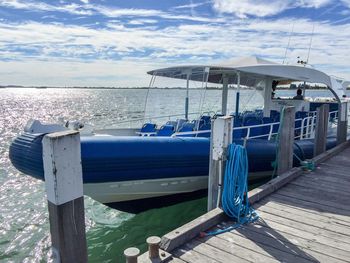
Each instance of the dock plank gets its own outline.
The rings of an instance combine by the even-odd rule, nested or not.
[[[295,208],[299,209],[313,213],[317,211],[323,215],[327,215],[338,219],[342,221],[349,222],[350,222],[350,211],[348,212],[342,210],[340,214],[339,209],[335,208],[335,207],[304,200],[294,198],[276,193],[273,197],[273,201],[280,204],[287,205],[294,205]]]
[[[350,229],[350,222],[349,218],[344,217],[349,220],[344,221],[344,220],[337,217],[333,214],[328,213],[320,212],[316,210],[305,209],[298,207],[296,203],[294,207],[292,203],[281,202],[283,203],[277,201],[281,199],[279,199],[278,198],[276,202],[275,195],[274,198],[268,198],[257,204],[259,207],[263,205],[266,207],[270,207],[276,209],[285,213],[293,213],[293,214],[316,220],[319,220],[326,223],[333,223],[341,225],[346,226]]]
[[[259,206],[259,212],[262,211],[276,216],[280,216],[282,211],[284,216],[282,217],[298,222],[307,224],[318,227],[323,229],[341,234],[350,236],[350,226],[345,224],[340,224],[338,221],[327,218],[320,217],[311,213],[306,213],[291,209],[286,207],[282,208],[271,204],[267,205]]]
[[[231,232],[231,234],[239,236],[258,244],[271,255],[281,261],[287,259],[291,262],[308,262],[318,260],[324,262],[343,262],[341,261],[349,262],[349,252],[315,242],[314,240],[310,240],[290,234],[278,231],[268,226],[263,222],[258,222],[258,223],[243,227],[237,230]],[[277,254],[271,250],[271,247],[280,251]],[[285,254],[281,257],[281,251],[285,253],[289,253],[290,255]],[[337,256],[330,256],[333,254]]]
[[[250,200],[260,216],[259,220],[253,224],[245,225],[235,230],[210,237],[200,238],[188,228],[184,228],[195,238],[170,252],[176,257],[185,262],[219,262],[223,263],[230,262],[350,262],[350,152],[350,142],[345,143],[314,158],[314,162],[319,165],[313,172],[302,172],[300,168],[294,168],[278,178],[250,192]],[[216,230],[235,223],[222,216],[222,212],[217,210],[215,215],[211,213],[211,218],[215,218],[212,230]],[[201,225],[210,226],[205,222],[199,221]],[[176,233],[175,229],[170,233]]]
[[[319,226],[314,226],[314,225],[303,222],[296,221],[288,218],[288,215],[282,215],[284,216],[272,214],[259,210],[260,215],[267,223],[271,221],[279,223],[290,226],[297,229],[314,234],[316,236],[315,237],[319,235],[324,236],[330,239],[335,240],[341,241],[350,245],[350,236],[345,235],[335,232],[332,231]]]
[[[277,260],[279,263],[282,259],[286,262],[303,262],[305,263],[314,262],[314,258],[307,256],[301,256],[294,251],[292,251],[282,243],[276,242],[269,243],[262,239],[262,240],[249,239],[245,235],[241,235],[236,232],[227,232],[217,236],[217,238],[222,239],[234,245],[233,252],[237,251],[241,252],[241,247],[249,248],[249,250],[253,251],[252,254],[257,253],[264,256],[264,262],[274,262]],[[300,254],[305,254],[304,252]]]

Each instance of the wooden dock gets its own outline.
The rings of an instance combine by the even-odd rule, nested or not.
[[[347,142],[318,156],[313,160],[318,166],[314,172],[304,172],[299,168],[295,168],[257,189],[250,191],[250,201],[261,216],[259,220],[253,224],[243,226],[235,230],[215,236],[200,238],[199,231],[219,229],[234,223],[224,216],[222,209],[215,209],[187,224],[163,236],[161,244],[162,249],[172,254],[173,258],[169,262],[191,262],[195,263],[218,262],[327,262],[350,262],[350,144]]]

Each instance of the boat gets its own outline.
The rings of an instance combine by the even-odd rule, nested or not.
[[[276,158],[276,143],[275,139],[279,126],[280,112],[283,106],[291,105],[296,107],[294,158],[294,166],[300,165],[300,160],[313,158],[313,142],[317,107],[325,103],[330,105],[327,149],[336,146],[336,126],[339,104],[346,99],[344,81],[328,75],[311,67],[279,64],[252,56],[221,65],[204,65],[169,67],[147,72],[152,76],[151,85],[156,77],[163,77],[186,80],[186,91],[185,110],[182,118],[167,121],[164,125],[157,127],[155,123],[146,122],[139,128],[94,129],[79,122],[71,122],[64,125],[56,124],[43,124],[38,120],[29,121],[22,134],[15,138],[10,146],[9,155],[12,164],[20,171],[40,180],[44,180],[44,173],[42,157],[42,139],[45,134],[70,129],[79,130],[81,135],[81,154],[83,174],[84,194],[102,203],[127,211],[149,205],[156,206],[171,200],[178,201],[181,196],[205,192],[207,187],[210,145],[211,121],[216,118],[230,114],[234,117],[233,139],[236,144],[244,144],[247,148],[249,163],[249,180],[252,181],[271,176],[273,172],[272,164]],[[222,85],[222,100],[221,111],[214,114],[203,114],[198,118],[190,120],[188,91],[190,81]],[[286,98],[274,98],[272,94],[279,83],[287,84],[296,82],[325,84],[335,98],[314,100]],[[260,90],[264,99],[264,108],[240,113],[239,106],[240,91],[243,86]],[[236,88],[236,105],[235,112],[229,113],[227,108],[228,90],[230,84]]]

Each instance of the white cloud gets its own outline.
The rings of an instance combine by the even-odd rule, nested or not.
[[[296,0],[298,1],[290,0],[242,0],[238,1],[226,0],[213,0],[214,6],[213,4],[214,9],[221,13],[230,13],[234,14],[239,17],[243,18],[247,16],[251,16],[262,17],[275,15],[280,13],[288,9],[297,7],[312,8],[317,8],[328,5],[333,0]]]
[[[292,36],[290,47],[287,53],[287,61],[294,62],[298,56],[306,58],[313,24],[315,24],[315,33],[310,58],[310,62],[327,71],[350,79],[350,73],[346,72],[349,67],[349,59],[346,58],[350,29],[348,25],[335,25],[301,19],[297,21],[290,19],[267,20],[257,19],[246,19],[244,20],[232,20],[222,23],[171,26],[156,30],[151,27],[128,27],[119,20],[109,24],[107,28],[98,29],[89,27],[58,24],[46,24],[31,22],[19,24],[12,24],[0,23],[0,73],[10,69],[16,73],[1,76],[2,83],[12,83],[15,78],[18,84],[45,85],[123,85],[127,82],[131,85],[147,85],[148,78],[144,73],[148,69],[167,66],[175,64],[216,63],[220,60],[256,54],[282,62],[291,25],[295,23],[294,29],[296,33]],[[71,63],[75,65],[75,70],[71,71],[66,69]],[[121,83],[117,82],[120,73],[124,76]],[[103,76],[112,76],[114,73],[117,78],[103,78]],[[94,68],[98,70],[98,75],[94,74]],[[122,64],[129,65],[122,69]],[[35,53],[27,52],[28,48]],[[56,65],[62,65],[61,69]],[[104,62],[107,66],[102,66]]]

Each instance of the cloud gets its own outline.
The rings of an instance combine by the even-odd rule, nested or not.
[[[109,18],[132,17],[157,17],[165,19],[174,20],[185,20],[201,22],[214,22],[220,20],[207,17],[203,17],[195,15],[180,15],[167,12],[161,10],[153,9],[127,8],[120,8],[102,5],[97,5],[88,3],[88,1],[83,2],[86,4],[74,4],[76,3],[64,4],[62,3],[58,6],[49,4],[42,2],[37,1],[11,0],[0,0],[0,6],[17,9],[21,9],[33,11],[61,12],[66,13],[77,15],[84,15],[88,16],[95,15],[101,15]]]
[[[130,77],[123,79],[123,84],[129,81],[130,86],[137,79],[137,85],[147,85],[147,76],[143,73],[149,69],[179,64],[215,64],[221,60],[236,57],[256,55],[282,62],[288,40],[291,25],[295,23],[291,42],[287,54],[287,63],[294,63],[298,56],[306,59],[310,40],[310,32],[315,24],[315,33],[311,51],[310,62],[318,67],[334,74],[338,73],[350,80],[350,74],[345,70],[349,65],[348,60],[343,57],[347,54],[348,40],[350,36],[350,27],[346,24],[338,24],[334,25],[324,22],[313,22],[306,19],[295,20],[291,18],[283,18],[271,20],[256,19],[232,20],[221,23],[181,24],[154,29],[153,27],[138,26],[134,22],[132,27],[128,27],[128,21],[116,21],[103,28],[91,28],[81,25],[47,24],[35,22],[11,23],[0,22],[0,65],[1,69],[12,68],[16,69],[17,74],[9,76],[2,76],[2,82],[15,78],[18,82],[36,85],[41,84],[74,85],[96,85],[98,80],[101,85],[114,86],[117,79],[103,78],[121,72]],[[94,76],[92,68],[101,67],[102,61],[106,62],[111,68],[103,66],[98,76],[93,80],[89,76]],[[62,70],[55,70],[59,67],[52,66],[52,70],[46,75],[46,69],[51,61],[55,65],[62,65]],[[75,64],[76,68],[69,75],[65,67],[71,63]],[[123,70],[119,67],[124,63],[131,65]],[[140,73],[143,77],[138,79],[134,72]],[[119,65],[117,72],[112,65]]]
[[[231,13],[241,18],[244,18],[248,16],[264,17],[268,16],[272,16],[280,13],[284,11],[289,9],[298,7],[307,8],[319,8],[328,5],[333,0],[296,0],[298,1],[290,0],[243,0],[239,1],[223,0],[213,0],[214,5],[213,6],[215,10],[221,13]]]

